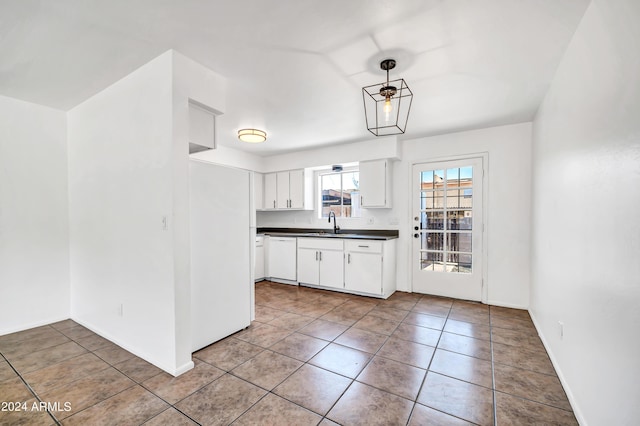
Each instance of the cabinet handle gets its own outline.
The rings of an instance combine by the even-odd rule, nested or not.
[[[322,261],[322,253],[320,250],[319,255],[319,260]]]
[[[318,261],[318,251],[316,251],[315,254],[315,260]]]
[[[350,260],[351,256],[350,258],[350,252],[348,255],[348,264],[350,264]]]
[[[361,196],[361,205],[363,205],[363,196]]]
[[[276,200],[274,200],[273,203],[273,207],[275,210],[276,206]]]
[[[367,245],[358,245],[358,247],[363,248],[369,248],[369,246]]]

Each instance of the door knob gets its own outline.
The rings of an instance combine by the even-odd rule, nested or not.
[[[415,221],[419,221],[419,217],[417,216],[415,217],[414,218]]]
[[[419,233],[415,233],[414,236],[414,238],[419,238]]]
[[[420,229],[418,228],[420,227],[416,226],[415,225],[414,230],[418,231]]]

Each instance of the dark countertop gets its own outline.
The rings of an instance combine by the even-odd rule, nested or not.
[[[344,229],[339,230],[337,234],[334,234],[332,229],[297,228],[257,228],[257,233],[271,236],[290,237],[330,238],[355,239],[387,240],[398,238],[398,230]]]

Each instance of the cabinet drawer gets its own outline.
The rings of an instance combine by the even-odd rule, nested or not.
[[[298,239],[298,248],[306,248],[320,250],[343,250],[343,240],[339,239],[319,238],[311,238],[303,237]]]
[[[354,241],[350,240],[345,242],[345,250],[351,252],[376,253],[381,254],[382,252],[383,242],[374,240],[360,240]]]

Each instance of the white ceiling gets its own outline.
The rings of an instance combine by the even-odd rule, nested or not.
[[[365,127],[361,87],[385,80],[378,62],[389,56],[399,61],[390,78],[404,78],[415,95],[405,137],[414,137],[532,120],[563,54],[590,0],[217,0],[0,0],[0,94],[64,110],[70,109],[172,47],[229,79],[227,109],[219,121],[219,143],[262,155],[371,138]],[[268,131],[268,142],[258,145],[242,144],[236,140],[238,128],[255,127]]]

